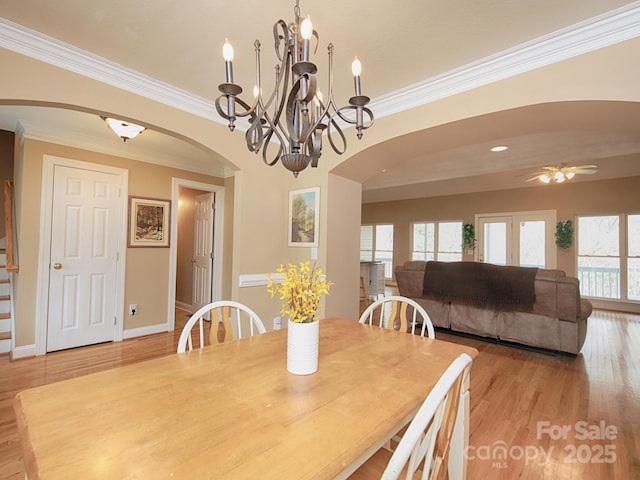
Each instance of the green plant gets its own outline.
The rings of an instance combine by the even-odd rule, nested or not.
[[[571,247],[573,240],[574,231],[573,228],[573,223],[570,219],[565,221],[559,221],[556,226],[556,230],[555,234],[556,244],[559,248],[565,250]]]
[[[470,249],[475,249],[476,245],[475,228],[473,224],[463,224],[462,231],[462,248],[464,252]]]

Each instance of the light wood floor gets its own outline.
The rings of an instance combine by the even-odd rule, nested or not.
[[[640,478],[640,316],[598,311],[590,317],[586,344],[579,356],[552,355],[436,332],[437,338],[473,346],[480,352],[473,364],[471,382],[471,419],[468,479],[473,480],[506,479],[597,479],[630,480]],[[176,321],[177,328],[175,332],[53,353],[40,357],[10,362],[7,356],[0,357],[0,479],[24,479],[24,472],[12,401],[16,393],[27,388],[175,353],[180,327],[186,320],[186,314],[180,313]],[[563,426],[570,428],[563,436],[558,433]],[[538,429],[544,425],[554,437]]]

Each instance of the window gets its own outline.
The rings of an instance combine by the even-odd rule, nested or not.
[[[370,261],[383,262],[385,265],[385,278],[389,279],[392,277],[393,255],[393,224],[378,224],[376,225],[361,225],[360,254],[360,261]]]
[[[627,292],[627,299],[634,300],[640,301],[640,215],[627,215],[627,275],[628,281]]]
[[[452,221],[450,222],[421,222],[412,224],[412,260],[419,260],[458,261],[462,260],[462,221]]]
[[[577,218],[577,227],[578,274],[582,295],[607,299],[634,300],[640,300],[640,214],[621,214],[604,216],[582,216]]]
[[[361,225],[360,251],[360,261],[373,261],[373,233],[374,229],[373,225]]]

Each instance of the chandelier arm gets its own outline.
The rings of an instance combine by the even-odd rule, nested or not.
[[[305,106],[314,98],[316,89],[317,82],[315,76],[311,76],[303,75],[294,82],[287,101],[286,114],[286,121],[288,136],[289,140],[296,143],[306,143],[306,140],[315,129],[318,120],[313,124],[308,120],[311,114],[307,109],[306,113],[299,107],[299,102],[303,102]],[[305,81],[308,81],[307,91],[305,98],[299,99],[299,94]]]
[[[332,148],[334,152],[340,155],[344,153],[346,150],[347,145],[346,138],[343,131],[335,120],[334,116],[330,116],[327,128],[327,137]],[[340,137],[342,145],[342,149],[339,148],[334,141],[333,136],[333,131],[332,126],[335,127],[335,131]]]
[[[319,159],[321,155],[322,145],[322,137],[323,133],[324,125],[320,125],[322,126],[317,127],[312,135],[309,136],[306,147],[308,152],[311,159],[310,163],[313,168],[317,167]]]
[[[274,43],[274,47],[278,60],[283,62],[285,57],[288,55],[290,39],[289,29],[288,25],[284,21],[280,19],[274,24],[273,29]],[[284,45],[281,49],[281,46],[283,43]]]
[[[284,108],[286,97],[284,94],[289,80],[290,55],[288,53],[282,60],[282,61],[279,71],[285,74],[277,76],[276,84],[268,100],[264,106],[260,116],[267,119],[268,115],[267,113],[269,109],[274,102],[279,103],[274,109],[273,121],[269,118],[267,121],[275,130],[280,122],[280,117]],[[283,95],[278,95],[280,89],[282,89]]]
[[[362,109],[361,111],[367,114],[368,119],[367,123],[363,122],[362,129],[365,130],[371,127],[374,122],[374,118],[372,110],[367,107],[361,107],[349,105],[336,110],[336,114],[344,121],[352,125],[357,125],[357,120],[353,120],[344,115],[343,111],[350,110],[354,110],[357,112],[358,109]]]
[[[239,112],[235,111],[233,116],[229,116],[227,112],[225,112],[221,105],[222,100],[223,101],[227,102],[228,96],[224,94],[216,98],[215,102],[215,106],[217,111],[220,116],[227,120],[245,117],[252,114],[254,109],[245,102],[238,97],[232,96],[233,102],[241,105],[246,110]]]
[[[269,166],[273,166],[280,160],[281,156],[285,153],[284,150],[283,143],[278,144],[278,151],[276,155],[272,160],[268,160],[267,153],[271,144],[271,138],[274,133],[274,129],[270,129],[265,137],[265,143],[262,152],[263,162]]]
[[[247,130],[245,134],[245,140],[249,151],[257,153],[261,147],[263,143],[264,139],[263,126],[261,119],[254,117],[254,118],[250,126]]]

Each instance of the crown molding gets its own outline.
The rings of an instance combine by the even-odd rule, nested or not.
[[[168,84],[76,47],[20,25],[0,17],[0,46],[12,51],[101,82],[186,112],[220,123],[224,123],[215,113],[214,102]]]
[[[486,85],[523,73],[625,41],[640,36],[640,0],[625,6],[497,53],[479,60],[372,100],[370,107],[378,118],[390,115]]]
[[[390,115],[435,101],[564,60],[640,36],[640,0],[627,5],[487,57],[372,100],[370,106],[378,118]],[[0,47],[10,50],[178,109],[215,122],[223,124],[223,120],[216,115],[213,102],[63,42],[0,17]]]

